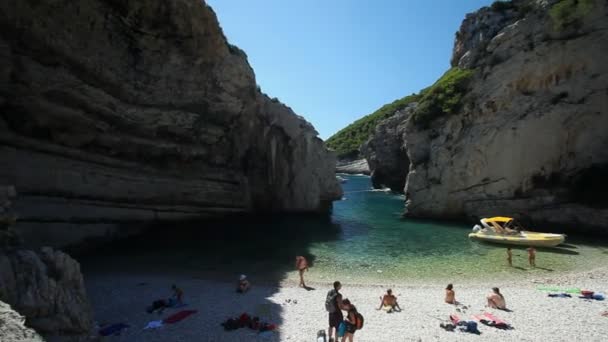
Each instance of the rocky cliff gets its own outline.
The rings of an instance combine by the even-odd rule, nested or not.
[[[608,68],[602,59],[608,52],[608,4],[604,1],[583,0],[579,1],[563,0],[559,1],[522,1],[504,2],[468,15],[457,34],[452,61],[454,67],[472,72],[458,110],[452,113],[435,110],[422,122],[416,113],[401,122],[391,137],[374,137],[394,144],[391,150],[397,151],[403,146],[410,162],[406,185],[406,215],[413,217],[442,218],[465,218],[473,216],[510,215],[526,219],[538,229],[561,231],[579,231],[587,229],[604,234],[608,233],[608,203],[605,198],[608,170]],[[390,160],[388,170],[392,170],[395,160]]]
[[[408,119],[415,107],[416,102],[401,110],[396,112],[393,116],[377,125],[373,134],[370,138],[360,149],[368,162],[371,172],[371,180],[374,188],[382,188],[387,187],[396,192],[403,192],[404,190],[406,176],[409,168],[409,160],[405,147],[403,137],[403,132]]]
[[[33,330],[24,325],[25,318],[20,315],[11,309],[10,305],[7,304],[0,301],[0,337],[2,337],[5,342],[44,342],[43,338]]]
[[[76,243],[87,237],[129,232],[118,224],[158,220],[177,220],[259,211],[325,212],[341,192],[334,175],[335,158],[326,149],[312,126],[280,102],[261,93],[244,52],[228,43],[211,8],[201,1],[189,0],[164,1],[156,0],[132,1],[101,0],[61,1],[7,0],[0,5],[0,183],[15,184],[21,195],[14,205],[20,214],[19,229],[29,243],[61,245]]]
[[[370,171],[368,163],[366,159],[357,159],[355,160],[338,160],[336,164],[336,172],[340,173],[355,174],[362,174],[369,175]]]
[[[78,262],[61,252],[47,247],[36,251],[24,249],[19,238],[12,227],[17,217],[12,209],[12,203],[15,199],[16,192],[13,186],[0,186],[0,341],[36,341],[41,340],[37,333],[25,327],[24,323],[52,341],[91,341],[92,313],[85,290],[83,279]],[[11,310],[11,306],[17,313]]]

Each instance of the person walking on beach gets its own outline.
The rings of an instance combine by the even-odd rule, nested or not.
[[[530,266],[535,267],[536,267],[535,262],[536,253],[536,249],[532,246],[527,249],[528,253],[528,258]]]
[[[449,304],[457,304],[456,300],[455,299],[455,291],[453,290],[453,286],[452,284],[448,284],[446,288],[446,291],[445,302]]]
[[[331,342],[334,335],[333,341],[337,341],[338,333],[338,328],[340,324],[343,320],[342,308],[344,307],[342,299],[342,296],[339,292],[341,288],[341,284],[338,280],[333,283],[333,290],[328,291],[326,299],[325,304],[326,309],[329,314],[329,321],[328,336]]]
[[[509,266],[513,267],[512,262],[512,251],[511,247],[508,247],[507,250],[507,259]]]
[[[391,289],[388,289],[386,293],[383,297],[380,297],[381,300],[379,308],[376,309],[378,310],[383,309],[388,312],[386,313],[391,313],[395,311],[401,311],[401,309],[398,304],[396,296],[393,295]]]
[[[308,270],[308,263],[305,257],[303,256],[296,256],[296,268],[299,272],[300,280],[299,286],[302,287],[306,288],[306,284],[305,286],[303,275],[305,273],[303,272]]]
[[[493,292],[489,295],[487,297],[487,306],[493,308],[502,309],[506,309],[506,302],[503,295],[500,292],[499,288],[496,287],[492,288]]]

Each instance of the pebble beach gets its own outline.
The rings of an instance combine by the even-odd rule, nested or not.
[[[354,341],[608,341],[608,318],[601,315],[608,310],[608,300],[601,301],[581,299],[574,293],[571,298],[548,298],[549,292],[538,288],[549,287],[560,289],[580,288],[608,294],[608,267],[595,270],[497,283],[489,279],[454,284],[456,299],[467,307],[450,305],[443,302],[445,283],[414,283],[363,285],[343,281],[342,295],[353,302],[365,318],[365,326],[355,334]],[[274,284],[251,278],[253,286],[249,292],[241,295],[234,292],[235,282],[219,281],[202,276],[116,275],[104,273],[86,275],[87,290],[92,302],[96,322],[100,326],[124,322],[130,326],[118,335],[104,337],[102,341],[130,342],[216,341],[315,341],[318,330],[327,330],[327,314],[324,307],[326,293],[331,287],[331,283],[308,283],[314,290],[299,288],[292,273],[284,280]],[[447,321],[450,314],[455,314],[466,320],[487,311],[510,324],[513,329],[501,330],[478,323],[479,335],[458,331],[449,333],[438,326]],[[244,312],[257,316],[263,320],[278,325],[278,330],[261,334],[246,328],[226,332],[220,324],[228,318],[238,316]],[[185,292],[186,307],[178,309],[166,309],[162,314],[148,313],[144,310],[153,300],[169,296],[171,283],[177,283]],[[389,286],[398,299],[403,312],[389,313],[378,311],[379,298]],[[175,324],[168,324],[156,329],[143,329],[148,322],[163,319],[183,309],[197,310],[197,313]],[[485,297],[494,286],[498,286],[505,297],[509,311],[485,308]]]

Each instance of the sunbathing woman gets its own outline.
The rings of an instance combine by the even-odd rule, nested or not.
[[[499,288],[495,287],[491,290],[494,292],[487,296],[487,306],[493,308],[502,309],[506,309],[506,303],[503,295],[500,293]]]

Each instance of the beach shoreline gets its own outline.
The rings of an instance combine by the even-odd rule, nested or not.
[[[587,301],[574,295],[570,298],[549,298],[548,292],[537,290],[539,286],[588,289],[604,293],[608,292],[608,266],[596,269],[537,277],[499,284],[491,280],[474,280],[468,283],[454,283],[457,299],[469,308],[463,311],[443,302],[445,282],[429,281],[425,284],[414,281],[397,284],[360,284],[342,279],[344,298],[348,297],[365,317],[365,327],[355,334],[355,341],[484,341],[497,340],[539,341],[543,340],[560,341],[573,340],[600,341],[608,339],[608,318],[600,315],[608,309],[608,301]],[[325,296],[333,281],[307,283],[315,290],[308,291],[298,287],[291,271],[285,277],[256,282],[253,276],[251,291],[243,295],[235,294],[235,282],[214,279],[207,275],[132,273],[128,275],[119,273],[85,273],[85,281],[98,324],[127,323],[130,327],[117,336],[104,337],[105,341],[314,341],[317,331],[327,329],[327,314],[324,307]],[[167,297],[174,282],[184,290],[187,310],[199,310],[196,314],[176,324],[165,325],[158,329],[142,330],[147,322],[164,318],[182,309],[167,309],[162,315],[145,313],[145,308],[155,299]],[[471,316],[489,312],[511,324],[515,329],[501,330],[479,324],[480,335],[458,332],[446,332],[439,327],[440,322],[447,321],[450,314],[457,314],[463,319],[471,320]],[[250,329],[239,329],[235,331],[224,331],[220,323],[231,317],[238,317],[243,311],[279,326],[278,331],[260,335]],[[377,310],[379,299],[388,286],[392,287],[403,309],[400,313],[387,314]],[[485,308],[485,297],[495,285],[501,288],[511,312]]]

